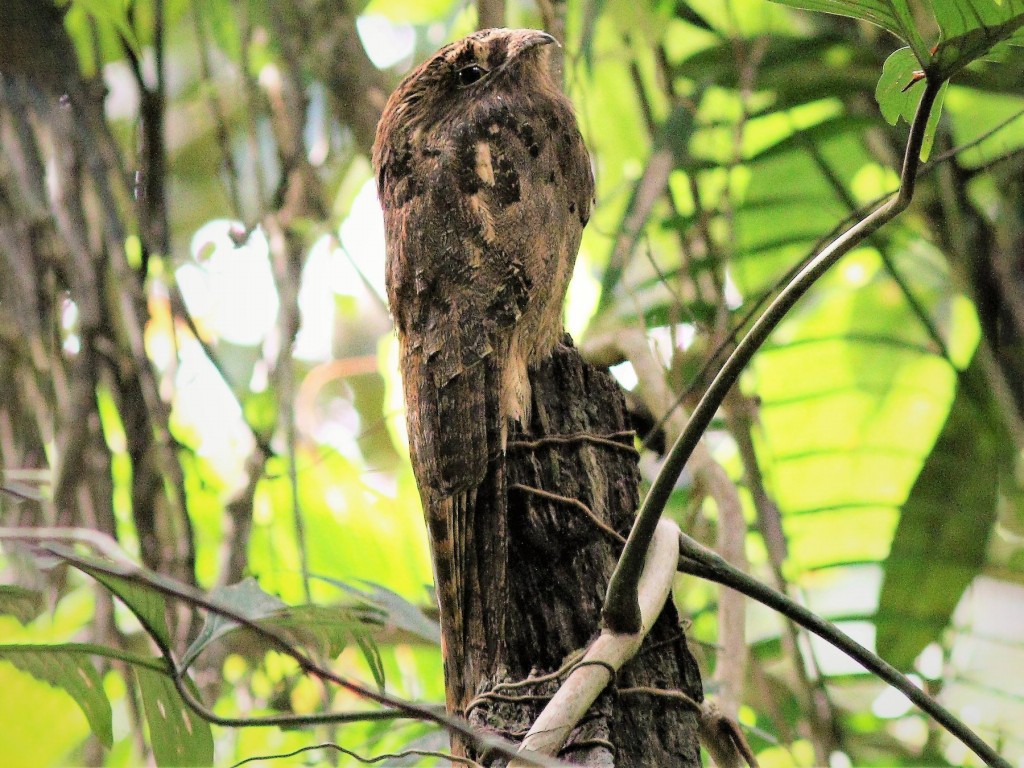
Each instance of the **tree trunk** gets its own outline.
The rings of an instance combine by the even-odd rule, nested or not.
[[[506,456],[496,459],[478,495],[464,583],[475,585],[464,608],[467,640],[466,659],[445,658],[446,666],[463,664],[461,678],[476,689],[456,692],[455,698],[474,725],[519,741],[561,681],[557,680],[513,689],[508,694],[535,698],[516,702],[473,699],[498,684],[520,681],[559,669],[571,654],[586,647],[600,632],[600,608],[619,550],[576,502],[582,502],[599,519],[622,534],[628,531],[638,504],[638,470],[622,394],[611,377],[584,362],[568,338],[531,376],[534,403],[529,435],[510,435]],[[562,759],[582,765],[652,766],[700,766],[695,713],[681,702],[655,695],[617,695],[617,689],[640,687],[681,690],[697,702],[703,699],[699,671],[687,647],[675,608],[669,601],[637,656],[620,671],[615,685],[608,686],[569,739]],[[541,440],[582,434],[609,438],[618,445],[582,440]],[[489,765],[504,764],[504,759],[483,757],[467,747],[469,754]],[[557,501],[529,488],[566,498]]]

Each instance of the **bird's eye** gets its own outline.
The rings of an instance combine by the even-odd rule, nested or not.
[[[488,72],[477,64],[471,64],[459,70],[456,75],[460,86],[467,86],[479,80]]]

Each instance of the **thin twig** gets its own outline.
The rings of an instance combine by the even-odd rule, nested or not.
[[[480,764],[468,758],[430,750],[410,749],[394,753],[388,753],[370,758],[364,757],[353,751],[332,742],[327,742],[304,747],[285,753],[253,756],[234,763],[230,768],[237,768],[250,762],[290,758],[303,753],[319,749],[333,749],[346,755],[364,764],[372,764],[389,759],[400,759],[414,756],[435,757],[464,765],[473,766],[481,768]]]
[[[1024,109],[1021,109],[1003,121],[971,140],[937,155],[922,167],[921,173],[930,172],[935,166],[960,154],[967,149],[977,146],[1020,118],[1024,116]]]
[[[627,438],[631,440],[637,436],[634,430],[625,430],[601,436],[585,433],[577,433],[566,435],[549,435],[533,440],[522,440],[510,441],[507,446],[508,449],[524,449],[531,450],[547,445],[557,444],[569,445],[584,442],[625,451],[633,455],[638,453],[637,449],[631,444],[617,442],[616,438]]]
[[[625,543],[625,538],[603,521],[585,504],[577,499],[565,496],[522,484],[517,483],[509,485],[509,490],[515,490],[530,494],[551,501],[571,506],[580,510],[597,526],[607,535],[621,543]]]

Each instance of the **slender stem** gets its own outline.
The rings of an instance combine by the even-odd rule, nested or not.
[[[988,765],[994,768],[1011,768],[1009,764],[965,724],[891,665],[855,641],[832,624],[784,595],[735,568],[714,552],[696,542],[684,534],[680,534],[680,571],[693,574],[731,588],[775,610],[826,641],[857,661],[869,671],[902,693],[949,732],[967,746]]]
[[[682,470],[726,395],[746,365],[787,313],[817,280],[843,256],[908,207],[913,196],[921,146],[928,118],[941,83],[928,79],[910,131],[897,195],[842,234],[806,265],[781,292],[752,327],[725,363],[694,410],[685,428],[672,448],[640,509],[610,582],[602,613],[606,626],[617,632],[635,632],[641,623],[637,597],[637,583],[655,528]]]

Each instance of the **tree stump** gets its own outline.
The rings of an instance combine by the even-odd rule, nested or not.
[[[524,701],[476,699],[497,684],[518,682],[560,669],[571,654],[585,648],[600,633],[600,612],[606,588],[620,548],[576,502],[586,505],[596,518],[624,535],[629,530],[637,508],[639,474],[622,393],[610,375],[584,362],[568,337],[532,375],[533,412],[528,434],[510,434],[506,454],[493,459],[473,513],[473,546],[466,556],[465,659],[445,658],[446,667],[461,665],[461,674],[452,677],[466,681],[466,688],[453,696],[473,725],[520,741],[561,680],[519,686],[506,695],[529,698]],[[627,663],[570,737],[561,758],[576,764],[610,766],[700,766],[696,714],[681,701],[649,694],[617,695],[618,688],[646,687],[681,690],[698,702],[703,698],[698,668],[688,649],[674,604],[669,601],[636,658]],[[469,744],[452,746],[489,765],[505,765],[505,759],[478,754]],[[609,438],[616,446],[576,438],[583,434]],[[575,501],[551,499],[536,490]]]

